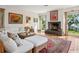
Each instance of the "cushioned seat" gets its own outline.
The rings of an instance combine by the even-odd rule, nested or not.
[[[18,53],[29,52],[31,49],[32,51],[33,45],[32,43],[25,40],[22,40],[22,44],[24,44],[20,46],[15,49],[14,53]]]
[[[42,36],[36,35],[34,36],[33,36],[26,38],[25,39],[33,43],[35,47],[37,47],[47,42],[49,40],[47,38]]]
[[[44,48],[47,48],[47,43],[48,39],[45,37],[37,35],[33,36],[29,37],[24,39],[27,40],[33,43],[34,45],[34,50],[33,48],[32,52],[39,53],[40,50]]]

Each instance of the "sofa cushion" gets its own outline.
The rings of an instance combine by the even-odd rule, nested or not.
[[[27,40],[33,43],[35,47],[37,47],[45,43],[47,43],[48,39],[45,37],[38,35],[34,35],[36,36],[32,36],[24,39]]]
[[[27,52],[31,50],[32,50],[33,46],[34,45],[30,42],[26,40],[21,40],[23,44],[24,45],[19,46],[14,52],[15,53],[22,53]]]

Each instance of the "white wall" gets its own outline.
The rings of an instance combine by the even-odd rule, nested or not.
[[[25,10],[21,9],[21,7],[20,6],[16,7],[12,6],[0,6],[0,8],[4,8],[5,10],[5,12],[4,17],[5,15],[4,22],[5,28],[7,28],[7,30],[11,30],[9,31],[14,30],[14,32],[18,31],[18,28],[21,28],[25,26],[26,24],[26,16],[27,16],[31,17],[31,21],[30,25],[33,25],[33,18],[38,18],[38,15],[36,13],[30,12],[24,9]],[[8,21],[8,13],[11,12],[21,14],[23,15],[23,24],[9,24]]]
[[[65,19],[63,18],[65,18],[63,10],[61,9],[62,10],[58,10],[58,20],[62,22],[61,23],[62,35],[66,34],[65,33]]]

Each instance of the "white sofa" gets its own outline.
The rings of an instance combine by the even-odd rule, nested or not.
[[[6,51],[8,53],[21,53],[28,52],[32,52],[33,47],[34,47],[32,43],[28,41],[24,40],[22,40],[18,39],[18,43],[20,43],[20,45],[18,47],[15,41],[7,36],[6,32],[4,33],[0,33],[0,39],[3,43]]]
[[[49,40],[47,38],[39,35],[34,35],[34,36],[28,37],[23,40],[23,39],[19,39],[17,38],[17,40],[16,40],[17,42],[14,41],[14,40],[12,40],[12,39],[7,37],[6,32],[5,32],[5,34],[2,35],[3,36],[2,38],[0,37],[4,44],[6,49],[6,52],[11,52],[11,53],[24,53],[24,52],[32,52],[33,51],[33,52],[38,52],[45,47],[47,48],[47,41]],[[19,46],[16,45],[16,43],[21,43],[21,45]],[[1,36],[1,34],[0,35]],[[17,40],[18,40],[18,41]],[[33,50],[32,50],[33,49]]]

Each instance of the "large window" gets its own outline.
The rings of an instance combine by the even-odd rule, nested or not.
[[[68,34],[71,35],[79,36],[79,12],[70,12],[67,14],[68,24]]]

